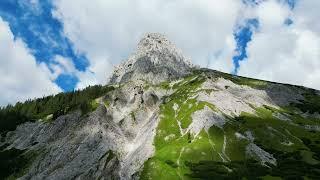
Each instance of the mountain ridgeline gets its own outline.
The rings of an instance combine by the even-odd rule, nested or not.
[[[320,179],[320,91],[299,86],[276,83],[232,75],[213,70],[200,68],[192,65],[172,43],[161,34],[151,33],[142,38],[138,45],[137,51],[130,56],[128,60],[116,67],[107,86],[94,86],[80,91],[65,93],[33,100],[0,109],[0,179],[151,179],[159,180],[190,179]]]

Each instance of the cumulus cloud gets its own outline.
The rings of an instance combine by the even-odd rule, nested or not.
[[[260,23],[260,29],[254,34],[251,42],[249,42],[247,50],[248,55],[248,59],[240,63],[240,67],[239,74],[246,76],[273,81],[302,85],[315,88],[320,90],[320,30],[318,21],[319,17],[319,13],[315,9],[320,6],[320,1],[299,1],[294,10],[290,11],[288,6],[278,1],[270,0],[260,4],[258,8],[254,9],[254,12]],[[293,20],[293,24],[289,25],[285,25],[284,22],[286,18],[290,18]]]
[[[60,75],[68,75],[73,76],[79,78],[79,81],[76,86],[75,89],[82,89],[90,85],[97,84],[106,84],[108,80],[108,78],[106,78],[106,68],[109,69],[111,68],[111,64],[108,64],[108,61],[103,60],[93,61],[89,68],[85,71],[79,71],[76,67],[75,65],[70,58],[58,55],[56,55],[53,60],[53,62],[49,64],[51,71],[49,72],[49,76],[52,80],[56,80]]]
[[[264,2],[257,7],[256,6],[255,12],[257,16],[259,19],[261,27],[265,30],[271,30],[276,27],[282,27],[285,20],[289,15],[290,14],[290,10],[288,5],[287,3],[283,3],[279,1],[274,0],[270,0]]]
[[[141,37],[148,32],[157,32],[165,34],[171,40],[180,48],[186,56],[191,58],[194,63],[205,67],[207,66],[228,72],[232,65],[232,57],[235,46],[233,38],[233,27],[238,18],[239,12],[243,7],[242,1],[226,0],[222,1],[218,0],[185,0],[181,1],[145,0],[140,0],[134,1],[128,0],[106,1],[94,0],[90,1],[84,0],[55,0],[54,4],[56,8],[52,13],[63,23],[65,35],[73,42],[75,47],[78,51],[86,54],[91,64],[88,71],[80,77],[80,87],[93,83],[102,83],[107,81],[107,77],[112,71],[113,66],[126,59],[129,54],[133,51]]]
[[[55,0],[54,2],[56,9],[52,14],[64,23],[64,32],[72,41],[79,52],[84,52],[89,58],[92,65],[87,72],[80,74],[83,81],[78,86],[82,87],[94,83],[106,82],[107,76],[111,73],[113,65],[119,64],[123,60],[133,51],[137,42],[145,32],[157,32],[164,33],[180,47],[184,53],[192,59],[195,64],[231,73],[234,68],[231,58],[235,56],[236,43],[233,34],[237,27],[247,19],[259,19],[259,29],[255,32],[247,49],[248,58],[240,63],[239,75],[247,76],[269,80],[303,85],[319,89],[318,79],[320,67],[318,67],[319,57],[319,38],[320,26],[318,22],[319,16],[316,7],[320,7],[320,1],[313,0],[307,1],[296,1],[294,8],[284,0],[275,0],[255,1],[254,5],[249,3],[245,5],[240,1],[227,0],[223,1],[214,0],[184,1],[140,0],[133,2],[128,0],[112,1],[97,1],[73,0],[69,1]],[[294,22],[289,26],[284,23],[289,18]]]
[[[52,15],[63,24],[63,33],[58,30],[52,34],[59,34],[58,40],[47,38],[41,34],[34,36],[49,45],[42,49],[31,49],[35,52],[42,52],[50,46],[54,49],[58,48],[60,53],[54,54],[46,64],[36,62],[35,58],[22,40],[14,37],[7,23],[0,19],[0,61],[1,65],[0,70],[1,94],[0,105],[58,92],[62,91],[53,81],[58,80],[60,75],[66,75],[80,79],[75,88],[81,89],[89,85],[98,84],[106,84],[114,66],[126,59],[134,50],[140,38],[147,32],[158,32],[167,35],[195,64],[230,73],[234,70],[233,57],[237,56],[237,44],[234,35],[249,19],[257,19],[259,23],[259,29],[252,29],[253,33],[251,40],[247,45],[246,51],[248,58],[240,62],[239,75],[268,80],[303,85],[320,89],[320,27],[318,10],[320,6],[320,1],[316,0],[298,1],[294,7],[287,4],[287,0],[245,0],[241,1],[229,0],[182,0],[140,0],[134,1],[128,0],[106,1],[94,0],[90,1],[84,0],[53,0]],[[41,16],[42,10],[38,0],[31,0],[29,4],[24,1],[19,2],[21,6],[31,8],[34,13]],[[85,55],[91,63],[88,68],[86,58],[75,58],[78,55]],[[31,37],[31,41],[26,41],[29,47],[35,41]],[[45,53],[38,53],[37,60],[41,59]],[[40,32],[32,29],[37,27],[31,25],[30,30],[34,33]],[[288,19],[292,20],[293,24],[284,24]],[[64,41],[68,42],[68,46],[61,48],[57,47],[65,46]],[[50,23],[45,27],[51,28]],[[71,55],[64,53],[71,51]]]
[[[51,79],[54,80],[60,75],[63,74],[68,74],[75,75],[78,71],[75,67],[75,66],[72,61],[68,58],[58,55],[57,54],[53,60],[53,61],[50,65],[51,70],[52,68],[52,73],[50,75]]]
[[[45,64],[37,64],[35,59],[30,53],[26,46],[22,40],[18,38],[15,39],[7,23],[0,18],[0,65],[0,80],[1,84],[0,89],[1,94],[0,99],[0,106],[5,105],[9,103],[14,103],[18,101],[23,101],[30,98],[39,97],[46,95],[53,94],[60,92],[61,90],[58,86],[51,81],[50,76],[51,72],[50,71]]]

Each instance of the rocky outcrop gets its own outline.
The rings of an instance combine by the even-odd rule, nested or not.
[[[37,158],[33,160],[32,164],[27,173],[20,179],[98,179],[102,178],[109,179],[133,179],[140,170],[146,160],[154,154],[154,148],[152,143],[158,121],[159,105],[161,97],[161,93],[155,93],[152,88],[145,90],[142,85],[141,81],[137,82],[130,82],[99,99],[100,106],[94,111],[86,115],[82,115],[79,111],[60,117],[51,123],[38,122],[30,122],[20,125],[16,130],[7,134],[5,142],[10,145],[6,149],[12,148],[30,151],[37,153]]]
[[[184,57],[179,49],[176,48],[167,38],[160,34],[156,33],[149,33],[139,42],[138,47],[136,52],[128,58],[128,60],[116,67],[110,80],[110,83],[115,83],[132,81],[137,80],[144,80],[156,84],[164,81],[176,79],[184,76],[190,73],[192,68],[194,67],[189,60]]]
[[[57,118],[51,122],[37,121],[21,124],[16,130],[0,136],[0,152],[13,149],[23,150],[24,155],[32,155],[31,161],[28,168],[22,173],[20,179],[136,179],[141,177],[147,179],[182,179],[191,177],[189,173],[195,171],[194,178],[205,167],[205,163],[216,164],[213,169],[211,165],[204,173],[218,169],[223,170],[229,163],[245,160],[255,160],[254,165],[263,168],[271,168],[284,163],[275,155],[282,149],[273,149],[278,147],[298,152],[295,156],[302,154],[313,163],[318,162],[310,157],[316,154],[317,147],[311,143],[317,143],[315,134],[319,132],[319,112],[315,113],[308,112],[302,113],[294,104],[303,102],[309,107],[315,104],[318,97],[319,92],[312,96],[311,101],[305,98],[308,90],[304,88],[227,75],[221,72],[205,70],[196,70],[166,38],[159,34],[147,34],[139,43],[137,52],[116,69],[110,81],[115,89],[92,101],[100,105],[91,112],[84,114],[79,110]],[[189,169],[189,164],[200,162],[201,168],[196,168],[195,164]],[[305,139],[310,133],[314,133],[311,140]],[[223,173],[231,173],[233,170],[227,168]],[[209,178],[204,175],[200,174],[202,178]]]

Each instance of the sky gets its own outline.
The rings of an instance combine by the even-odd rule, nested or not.
[[[0,106],[38,97],[74,90],[97,84],[106,84],[114,66],[124,61],[135,49],[137,44],[143,35],[149,32],[157,32],[166,35],[194,64],[238,75],[279,82],[306,86],[320,90],[320,12],[320,0],[163,0],[25,0],[1,0],[0,7]]]

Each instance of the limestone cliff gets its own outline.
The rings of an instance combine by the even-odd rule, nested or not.
[[[141,40],[138,45],[136,52],[131,55],[128,60],[116,67],[112,76],[109,83],[115,83],[133,81],[138,79],[147,81],[155,84],[161,82],[175,79],[179,78],[191,73],[191,69],[193,66],[190,61],[183,56],[180,50],[176,48],[174,44],[170,42],[167,38],[160,34],[156,33],[150,33],[145,35]]]

